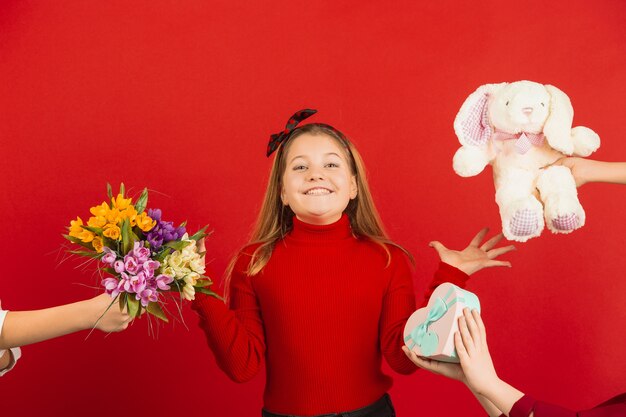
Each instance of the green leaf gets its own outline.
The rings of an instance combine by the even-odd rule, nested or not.
[[[150,302],[146,308],[146,311],[156,317],[166,322],[170,322],[169,321],[158,302]]]
[[[163,245],[163,246],[171,248],[180,251],[190,244],[191,244],[191,242],[185,241],[171,241],[167,243]]]
[[[94,233],[100,236],[101,234],[102,236],[103,229],[101,228],[92,227],[83,225],[81,227],[84,229]]]
[[[120,183],[119,193],[120,195],[121,193],[122,197],[126,197],[124,196],[125,192],[125,188],[124,183]]]
[[[213,281],[209,277],[202,275],[201,275],[194,286],[195,287],[208,287],[212,285],[213,285]]]
[[[185,227],[187,223],[187,221],[185,221],[181,223],[179,227]]]
[[[67,235],[61,235],[65,238],[70,241],[70,242],[75,243],[88,249],[93,249],[93,247],[91,243],[87,243],[83,242],[78,238]]]
[[[153,258],[153,259],[162,263],[167,255],[169,254],[169,250],[163,250],[155,255]]]
[[[145,187],[139,198],[135,204],[135,208],[138,214],[141,214],[145,209],[147,205],[148,197],[148,189],[146,188]]]
[[[131,296],[127,296],[127,298],[128,314],[132,317],[138,317],[140,313],[141,309],[141,306],[138,300]]]
[[[73,251],[68,251],[69,253],[85,257],[94,258],[92,259],[97,259],[103,256],[103,254],[102,253],[83,251],[77,251],[71,250]]]
[[[115,270],[114,268],[108,267],[107,268],[103,268],[102,270],[107,273],[112,275],[117,276],[118,274]]]
[[[196,288],[196,292],[202,293],[213,297],[223,301],[223,298],[216,293],[206,288]]]
[[[127,297],[127,293],[121,293],[119,296],[119,301],[120,311],[123,311],[126,306]]]
[[[128,218],[125,218],[122,224],[121,231],[121,235],[123,246],[123,254],[126,254],[133,248],[134,242],[133,236],[131,236],[130,229],[130,222]]]
[[[109,198],[109,202],[113,197],[112,190],[112,188],[110,184],[111,183],[107,183],[107,194]]]
[[[205,233],[206,228],[207,230],[208,225],[206,226],[205,226],[197,232],[192,236],[189,239],[197,241],[204,237],[208,236],[213,232]]]

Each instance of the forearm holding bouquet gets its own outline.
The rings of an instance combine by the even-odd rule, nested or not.
[[[100,281],[106,292],[113,298],[111,305],[118,299],[121,310],[126,307],[131,317],[139,317],[144,311],[164,321],[168,319],[163,309],[165,294],[175,292],[178,296],[171,297],[176,301],[193,300],[197,291],[219,298],[210,288],[212,281],[205,275],[204,252],[198,252],[196,242],[206,236],[206,227],[189,237],[184,223],[177,227],[161,219],[161,209],[146,209],[149,191],[145,188],[133,205],[132,198],[126,198],[123,183],[118,195],[113,197],[111,187],[107,184],[109,203],[105,202],[90,209],[92,215],[85,225],[80,217],[72,221],[68,234],[63,236],[72,243],[82,246],[83,250],[69,250],[71,254],[99,260],[99,269],[107,276]]]

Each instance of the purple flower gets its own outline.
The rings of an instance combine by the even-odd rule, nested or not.
[[[157,291],[153,289],[148,288],[135,295],[137,300],[140,300],[143,307],[147,307],[150,302],[156,302],[158,299],[158,295]]]
[[[125,292],[133,292],[131,286],[131,280],[130,282],[131,277],[125,272],[121,272],[121,276],[120,283],[122,285]]]
[[[164,290],[169,290],[170,288],[169,284],[174,280],[173,278],[167,275],[161,274],[155,278],[156,285],[159,289]]]
[[[152,219],[158,222],[160,221],[162,213],[160,209],[149,209],[148,212],[148,216]]]
[[[117,273],[121,273],[125,271],[124,261],[122,260],[116,260],[113,265],[114,268]]]
[[[160,262],[152,260],[148,260],[143,263],[143,271],[147,274],[151,276],[153,276],[155,270],[160,267]]]
[[[103,247],[103,251],[104,255],[101,260],[105,263],[111,265],[116,259],[116,255],[111,249],[107,247]]]
[[[136,276],[131,276],[129,280],[131,291],[137,294],[141,293],[146,287],[147,285],[145,274],[143,272],[139,272]]]
[[[132,253],[137,260],[138,263],[142,263],[148,260],[150,256],[150,250],[144,246],[143,241],[139,242],[135,242],[134,247]]]
[[[126,271],[132,274],[138,273],[139,269],[139,265],[136,258],[130,253],[124,257],[124,266]]]
[[[161,220],[161,210],[157,209],[150,209],[148,214],[152,219],[156,221],[156,225],[147,233],[146,237],[151,246],[152,250],[156,251],[160,249],[162,245],[168,242],[180,239],[185,234],[186,230],[184,226],[181,226],[177,228],[174,227],[172,222],[165,222]]]
[[[101,283],[104,287],[105,288],[105,292],[111,296],[113,298],[114,298],[120,293],[119,288],[118,286],[119,282],[118,280],[114,278],[109,277],[104,279],[103,279]]]

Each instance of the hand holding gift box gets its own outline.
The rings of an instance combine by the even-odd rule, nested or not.
[[[440,361],[458,363],[459,359],[454,344],[454,333],[458,331],[458,318],[463,315],[463,309],[466,307],[480,311],[480,304],[477,296],[450,283],[443,283],[436,288],[430,298],[427,307],[419,309],[412,314],[405,325],[404,334],[404,340],[407,347],[420,356]]]

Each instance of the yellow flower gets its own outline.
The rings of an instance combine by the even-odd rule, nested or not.
[[[90,211],[94,216],[99,217],[106,217],[107,213],[111,210],[109,206],[106,202],[102,202],[100,205],[90,208]]]
[[[91,242],[94,238],[96,236],[93,232],[83,229],[81,233],[77,236],[82,242],[87,243]]]
[[[108,212],[106,218],[109,223],[115,225],[119,224],[119,223],[121,219],[121,214],[120,212],[116,207]]]
[[[131,227],[135,226],[136,222],[137,212],[133,205],[129,205],[125,210],[121,211],[120,212],[120,216],[121,220],[128,218]]]
[[[103,242],[101,237],[97,236],[93,238],[92,245],[96,252],[101,253],[103,250]]]
[[[115,224],[110,223],[105,226],[104,230],[103,235],[113,240],[120,240],[121,238],[121,231],[119,227]]]
[[[81,233],[82,233],[84,229],[82,229],[83,222],[81,218],[77,216],[77,219],[70,222],[71,226],[70,224],[69,236],[76,237],[78,238]]]
[[[156,221],[155,221],[148,216],[146,212],[143,212],[136,217],[136,223],[137,225],[142,231],[147,232],[152,229],[156,225]]]
[[[112,200],[113,208],[116,208],[121,211],[122,210],[126,209],[130,204],[132,200],[131,198],[125,199],[122,194],[118,194],[116,198]]]
[[[107,223],[107,221],[105,217],[98,216],[96,217],[90,217],[90,218],[88,222],[88,226],[92,227],[101,228]]]

